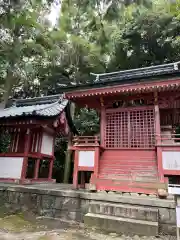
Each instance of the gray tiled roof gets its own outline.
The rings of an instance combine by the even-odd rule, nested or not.
[[[133,79],[145,78],[149,77],[160,76],[167,74],[180,73],[180,62],[174,62],[176,63],[172,63],[166,64],[153,66],[135,69],[126,70],[115,72],[99,74],[93,74],[93,73],[91,74],[96,76],[95,84],[96,83],[100,82],[113,81],[119,81]]]
[[[178,77],[180,76],[180,62],[173,62],[175,63],[171,63],[153,66],[135,69],[124,70],[115,72],[105,73],[98,74],[92,73],[93,79],[91,78],[90,80],[86,80],[86,83],[78,83],[78,84],[65,87],[61,87],[61,90],[57,89],[58,91],[69,92],[76,91],[84,89],[96,88],[103,88],[107,86],[118,85],[123,85],[123,84],[139,82],[141,80],[142,82],[151,81],[158,78],[159,79]]]
[[[67,106],[68,100],[62,98],[62,95],[55,95],[53,96],[42,97],[29,99],[17,100],[15,101],[13,106],[0,110],[0,118],[16,117],[23,116],[40,116],[49,117],[56,116],[62,112],[65,108]]]

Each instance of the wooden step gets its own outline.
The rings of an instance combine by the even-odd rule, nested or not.
[[[131,183],[133,179],[133,181],[152,182],[157,182],[158,180],[157,174],[150,174],[142,175],[138,174],[135,176],[134,174],[134,176],[130,174],[111,174],[105,173],[107,174],[103,173],[104,174],[100,173],[99,175],[99,179],[107,179],[116,180],[114,181],[119,180],[124,180],[131,181]]]
[[[103,179],[92,177],[91,182],[92,184],[96,185],[96,189],[99,190],[113,191],[128,192],[132,192],[150,194],[157,194],[157,190],[161,188],[166,189],[167,187],[165,183],[161,183],[157,181],[143,181],[145,182],[139,181],[135,181],[124,179],[126,180],[120,179],[122,180],[115,179],[117,180],[103,178]]]

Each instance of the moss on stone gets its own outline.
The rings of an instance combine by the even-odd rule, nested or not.
[[[0,218],[1,218],[8,215],[9,211],[8,207],[7,209],[3,204],[1,207],[0,205]]]
[[[0,219],[0,227],[1,229],[5,229],[12,232],[28,231],[32,231],[36,230],[36,225],[30,222],[25,219],[23,214],[22,213],[18,213],[20,214],[6,216],[1,218]]]

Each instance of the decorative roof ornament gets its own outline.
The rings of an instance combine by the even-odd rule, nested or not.
[[[174,64],[174,70],[179,70],[180,68],[180,61],[175,63]]]
[[[90,75],[95,76],[96,76],[96,78],[94,82],[99,82],[99,78],[100,74],[90,73]]]

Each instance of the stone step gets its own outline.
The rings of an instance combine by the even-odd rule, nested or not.
[[[151,208],[147,207],[143,207],[134,205],[110,203],[106,203],[95,201],[96,202],[91,202],[89,206],[89,213],[106,215],[110,216],[127,218],[134,219],[143,220],[147,221],[158,222],[159,214],[158,209]]]
[[[158,222],[154,222],[141,220],[125,218],[118,217],[105,215],[90,213],[89,213],[84,216],[84,222],[87,227],[92,227],[108,232],[112,232],[120,234],[122,233],[125,234],[133,234],[149,236],[157,236],[158,234]]]

